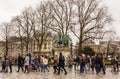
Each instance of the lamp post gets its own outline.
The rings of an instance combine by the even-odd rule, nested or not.
[[[72,56],[73,49],[72,51],[73,43],[70,43],[70,53]]]
[[[97,53],[100,53],[100,49],[98,52],[100,41],[97,39],[95,39],[95,43],[97,47]]]

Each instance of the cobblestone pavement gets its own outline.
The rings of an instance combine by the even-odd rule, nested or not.
[[[50,72],[43,73],[39,72],[30,72],[29,74],[20,72],[18,73],[16,72],[17,68],[14,68],[14,69],[13,73],[0,73],[0,79],[120,79],[120,73],[119,75],[120,71],[119,73],[112,73],[110,68],[107,68],[106,74],[104,75],[101,73],[97,75],[96,73],[90,72],[82,74],[81,75],[78,71],[76,72],[73,70],[71,70],[71,71],[67,69],[68,73],[67,75],[64,75],[64,73],[62,73],[59,75],[57,75],[53,74],[53,71],[51,67]]]

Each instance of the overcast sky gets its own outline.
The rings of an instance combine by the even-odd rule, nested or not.
[[[112,24],[113,29],[116,29],[114,30],[118,33],[116,34],[120,36],[120,0],[103,0],[105,5],[107,6],[114,20],[113,25]]]
[[[2,22],[6,22],[11,21],[9,20],[13,17],[11,16],[19,15],[24,8],[27,7],[31,6],[34,7],[35,7],[37,3],[38,5],[41,0],[0,0],[0,25]]]
[[[42,0],[0,0],[0,24],[3,22],[9,22],[12,17],[20,14],[22,10],[26,7],[30,6],[34,7],[38,4],[40,4],[38,3]],[[114,21],[113,25],[111,25],[115,31],[118,32],[116,33],[120,35],[120,30],[119,32],[120,28],[120,0],[103,0],[103,3],[108,7],[109,11],[114,19]]]

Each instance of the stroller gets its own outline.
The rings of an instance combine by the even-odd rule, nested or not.
[[[35,60],[33,60],[32,66],[32,70],[35,71],[39,70],[40,73],[41,67],[41,66],[39,62],[38,62],[36,58]]]
[[[34,65],[34,61],[31,65],[32,66],[31,70],[33,71],[37,71],[37,68],[35,64]]]

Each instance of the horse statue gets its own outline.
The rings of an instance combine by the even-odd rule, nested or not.
[[[60,32],[58,35],[58,36],[55,41],[55,42],[57,45],[57,47],[68,47],[69,41],[69,35],[64,35],[64,34]]]

